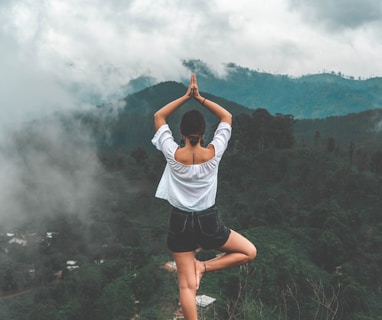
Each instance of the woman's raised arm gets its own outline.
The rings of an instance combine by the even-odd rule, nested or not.
[[[205,107],[219,118],[221,122],[226,122],[231,125],[232,123],[232,114],[220,105],[215,102],[208,100],[200,95],[195,74],[191,76],[193,77],[192,84],[192,93],[195,99],[199,102]]]
[[[192,78],[191,76],[191,80],[185,95],[170,102],[157,111],[154,115],[154,122],[155,130],[158,130],[162,125],[166,124],[166,121],[169,116],[174,112],[183,104],[193,96],[191,86],[192,88]]]
[[[193,97],[211,112],[219,118],[221,122],[226,122],[231,125],[232,123],[232,117],[231,113],[224,108],[218,104],[201,96],[199,92],[195,73],[194,75],[192,73],[190,82],[187,90],[185,95],[170,102],[157,111],[154,115],[154,121],[155,129],[158,130],[162,125],[166,124],[167,118],[189,99]]]

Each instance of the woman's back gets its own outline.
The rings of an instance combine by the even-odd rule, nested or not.
[[[199,144],[195,146],[186,146],[182,148],[178,148],[176,152],[175,153],[175,160],[185,165],[191,165],[200,164],[208,161],[212,159],[215,155],[215,151],[213,145],[210,144],[209,146],[205,148],[201,146]]]

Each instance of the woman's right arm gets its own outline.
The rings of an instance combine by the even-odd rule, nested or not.
[[[225,122],[231,125],[232,125],[232,114],[220,105],[216,103],[201,96],[198,89],[196,78],[197,77],[193,74],[194,79],[193,80],[192,93],[195,99],[220,119],[220,122]]]
[[[155,130],[157,130],[163,125],[167,123],[166,121],[168,117],[184,103],[189,99],[190,99],[190,96],[185,95],[183,96],[170,102],[156,112],[155,111],[154,118],[154,122]]]
[[[198,101],[210,111],[217,116],[220,120],[220,122],[225,122],[231,125],[232,125],[232,114],[229,112],[224,108],[218,104],[212,101],[207,99],[200,96],[200,99],[195,99]]]

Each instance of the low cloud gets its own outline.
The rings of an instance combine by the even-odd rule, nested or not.
[[[97,178],[103,171],[102,167],[99,162],[94,147],[94,142],[89,134],[75,120],[62,122],[59,118],[53,117],[43,121],[34,121],[10,132],[2,132],[0,143],[0,196],[1,209],[0,214],[0,225],[6,225],[15,226],[21,223],[39,218],[47,217],[62,213],[86,216],[91,208],[100,190]]]

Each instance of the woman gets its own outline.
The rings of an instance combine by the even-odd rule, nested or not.
[[[156,132],[152,142],[165,156],[167,163],[155,196],[166,200],[172,205],[167,240],[167,246],[172,252],[177,268],[180,297],[180,301],[185,319],[197,320],[196,295],[202,277],[204,273],[223,269],[244,264],[256,258],[256,248],[252,243],[241,235],[223,225],[219,217],[215,202],[217,187],[217,178],[219,162],[228,144],[231,134],[232,115],[218,104],[201,96],[198,89],[196,77],[193,73],[185,95],[167,104],[154,114],[154,121]],[[203,115],[197,110],[188,111],[183,115],[180,126],[184,147],[180,147],[174,140],[172,133],[166,121],[169,116],[182,105],[191,98],[195,99],[216,116],[220,121],[210,144],[206,147],[202,147],[202,141],[205,130],[205,123]],[[218,257],[207,261],[199,261],[195,259],[195,253],[199,248],[206,249],[217,249],[226,253]]]

